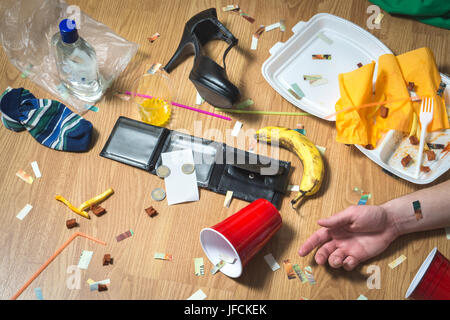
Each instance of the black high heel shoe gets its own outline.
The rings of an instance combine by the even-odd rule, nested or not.
[[[175,67],[189,56],[195,53],[195,60],[189,78],[193,83],[202,98],[215,107],[226,108],[231,108],[233,104],[237,102],[240,94],[239,89],[227,78],[225,60],[226,56],[232,47],[236,45],[238,41],[233,35],[217,18],[216,8],[211,8],[197,14],[188,21],[185,26],[182,38],[176,52],[164,68],[169,74]],[[202,47],[210,40],[221,40],[226,41],[229,45],[225,51],[223,57],[223,67],[219,65],[205,54]]]

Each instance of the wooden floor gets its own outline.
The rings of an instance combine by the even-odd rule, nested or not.
[[[241,278],[232,279],[220,273],[213,276],[209,272],[212,266],[203,252],[198,238],[201,228],[211,226],[243,208],[248,203],[234,199],[228,209],[223,207],[224,196],[200,189],[200,201],[168,207],[165,201],[157,203],[151,200],[150,191],[157,187],[164,187],[164,181],[138,169],[100,157],[100,153],[118,117],[123,116],[138,119],[137,110],[132,104],[112,96],[111,90],[98,105],[99,113],[89,112],[84,117],[94,125],[97,134],[95,144],[89,152],[81,154],[58,152],[39,145],[27,132],[15,133],[0,126],[0,204],[0,298],[9,299],[40,266],[75,231],[66,229],[65,220],[76,217],[80,224],[78,230],[107,242],[104,246],[79,238],[63,251],[19,298],[35,300],[34,288],[41,287],[45,299],[186,299],[200,288],[211,299],[355,299],[362,293],[370,299],[403,299],[410,282],[423,260],[435,245],[445,256],[450,257],[450,243],[442,230],[414,234],[398,238],[384,253],[351,272],[316,265],[312,254],[302,259],[296,252],[304,240],[318,228],[316,221],[358,202],[359,196],[351,190],[356,186],[373,193],[368,204],[379,204],[423,187],[387,176],[379,167],[355,148],[336,143],[334,124],[312,117],[245,116],[230,115],[245,124],[243,129],[258,128],[269,125],[291,127],[303,122],[310,140],[326,148],[326,179],[319,195],[304,203],[299,212],[292,211],[289,204],[290,196],[285,197],[280,210],[284,226],[246,267]],[[327,12],[347,19],[371,32],[397,54],[425,46],[431,47],[441,72],[450,73],[448,54],[450,50],[449,31],[422,24],[411,20],[386,14],[379,30],[366,28],[368,0],[281,1],[240,1],[241,9],[257,20],[252,24],[235,14],[222,12],[221,8],[231,3],[224,1],[79,0],[67,2],[78,5],[90,16],[107,25],[121,36],[140,45],[139,51],[120,78],[113,85],[114,90],[127,90],[136,76],[146,71],[145,66],[154,62],[166,63],[177,47],[185,22],[196,13],[206,8],[217,7],[219,19],[239,38],[239,48],[231,50],[227,58],[228,75],[242,90],[244,97],[254,99],[254,110],[298,111],[270,87],[261,74],[261,65],[270,56],[268,51],[277,41],[285,41],[292,35],[291,28],[300,20],[306,21],[319,12]],[[60,193],[77,205],[111,187],[116,193],[103,204],[109,212],[101,218],[82,219],[53,198]],[[182,109],[175,109],[168,128],[193,130],[194,121],[200,121],[204,129],[218,128],[223,134],[234,126],[234,121],[219,120]],[[271,252],[280,264],[287,258],[303,267],[312,266],[317,283],[313,286],[294,280],[288,280],[283,268],[273,273],[262,258]],[[20,72],[11,65],[4,52],[0,50],[0,88],[23,86],[40,98],[52,98],[46,91],[20,76]],[[195,106],[195,88],[188,78],[193,61],[190,57],[171,74],[177,89],[176,101]],[[77,264],[82,250],[95,251],[89,269],[81,271],[81,289],[67,289],[68,267]],[[285,19],[287,32],[273,31],[263,34],[256,51],[250,51],[251,36],[259,24],[267,25]],[[301,162],[290,151],[280,150],[280,158],[292,162],[291,184],[298,184],[302,175]],[[43,177],[28,185],[14,175],[20,168],[32,174],[31,161],[38,161]],[[366,285],[367,267],[372,264],[381,267],[381,289],[369,290]],[[89,277],[95,280],[112,279],[107,292],[90,291],[86,281]],[[219,62],[226,45],[216,41],[207,48],[210,55]],[[194,257],[205,257],[205,277],[194,276]],[[22,222],[14,216],[28,203],[34,208]],[[388,269],[388,263],[402,254],[408,259],[394,270]],[[174,258],[171,262],[152,259],[155,252],[171,253]],[[115,236],[132,228],[136,234],[121,242],[116,242]],[[143,210],[151,204],[161,213],[152,220]],[[104,253],[111,253],[115,265],[101,266]],[[151,45],[146,39],[158,31],[162,36]],[[450,177],[448,172],[434,183],[443,182]],[[222,140],[233,145],[233,140],[224,136]],[[211,105],[205,104],[202,108],[213,112]]]

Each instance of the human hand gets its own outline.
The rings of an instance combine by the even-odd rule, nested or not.
[[[334,215],[326,219],[319,220],[318,224],[322,227],[307,239],[298,252],[301,257],[305,256],[311,252],[314,248],[319,248],[315,255],[316,262],[320,265],[325,264],[327,260],[331,267],[338,268],[343,266],[345,270],[351,271],[360,263],[383,252],[389,245],[399,234],[396,226],[393,220],[382,206],[358,205],[360,206],[351,206],[341,212]]]

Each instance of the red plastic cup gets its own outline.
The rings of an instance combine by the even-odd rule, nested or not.
[[[222,260],[221,258],[225,256],[237,260],[233,263],[228,263],[219,270],[229,277],[236,278],[242,274],[243,268],[251,259],[270,239],[281,227],[282,223],[282,219],[276,208],[268,201],[264,199],[258,199],[223,221],[210,228],[205,228],[200,231],[200,241],[203,249],[209,260],[215,265]]]
[[[418,300],[450,300],[450,261],[437,250],[437,248],[434,248],[425,260],[415,276],[408,289],[405,298],[412,298]]]

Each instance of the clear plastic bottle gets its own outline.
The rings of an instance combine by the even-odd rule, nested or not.
[[[99,72],[96,57],[96,53],[93,47],[87,42],[83,38],[79,37],[74,20],[65,19],[60,22],[59,27],[60,31],[53,36],[51,42],[56,61],[59,74],[62,84],[65,86],[69,93],[86,102],[94,103],[100,99],[103,93],[103,80]]]

